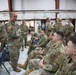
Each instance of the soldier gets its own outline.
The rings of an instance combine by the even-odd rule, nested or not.
[[[38,33],[33,33],[31,37],[30,43],[28,51],[28,56],[30,52],[36,48],[34,45],[37,45],[33,42],[37,41],[35,40],[39,41],[39,38]],[[37,43],[38,45],[38,42]]]
[[[64,27],[62,23],[61,22],[62,20],[58,18],[56,19],[57,23],[56,24],[55,23],[53,27],[54,31],[60,31],[64,32]]]
[[[48,39],[43,30],[41,32],[41,37],[38,45],[36,45],[40,48],[38,49],[36,49],[31,52],[30,53],[27,59],[24,64],[25,65],[17,65],[21,68],[26,69],[28,64],[29,60],[35,57],[36,53],[38,55],[37,53],[40,51],[37,51],[41,49],[41,47],[45,47],[48,41]]]
[[[2,51],[5,46],[7,42],[7,37],[5,27],[2,23],[1,21],[0,24],[0,53]]]
[[[28,31],[28,27],[23,19],[21,26],[20,24],[20,27],[22,36],[25,42],[25,49],[26,47],[27,37]]]
[[[70,62],[68,61],[71,59],[66,58],[66,59],[63,63],[61,67],[60,65],[60,67],[56,73],[54,74],[57,75],[76,75],[76,32],[74,37],[73,35],[69,40],[67,44],[67,45],[66,49],[65,54],[71,58],[72,58]]]
[[[48,38],[43,30],[42,30],[40,34],[40,38],[39,42],[37,46],[40,47],[45,47],[48,42]]]
[[[41,31],[41,26],[38,22],[38,33],[42,32]]]
[[[68,20],[68,24],[65,25],[65,30],[64,28],[65,32],[64,30],[65,36],[65,37],[66,43],[70,37],[74,32],[74,30],[73,32],[74,27],[72,23],[72,19],[69,18]]]
[[[29,35],[31,32],[31,27],[32,29],[31,23],[29,23]]]
[[[65,49],[63,43],[62,44],[63,33],[61,32],[55,32],[53,36],[52,41],[56,44],[53,45],[52,50],[51,48],[45,56],[44,56],[42,60],[36,59],[31,59],[29,62],[29,67],[32,71],[33,70],[35,69],[36,70],[32,72],[28,75],[42,75],[40,74],[45,75],[51,75],[55,74],[55,73],[64,60],[65,58],[64,54],[63,54],[65,50],[63,49]],[[28,72],[30,72],[29,69]],[[33,60],[33,61],[32,62],[32,60]],[[37,69],[38,69],[38,70],[37,71]]]
[[[46,23],[46,27],[45,32],[48,37],[49,37],[51,33],[52,36],[53,27],[50,22],[50,20],[51,19],[47,18]]]
[[[19,52],[20,46],[20,40],[18,30],[19,26],[15,24],[15,22],[17,19],[17,14],[15,12],[11,12],[10,15],[10,21],[6,24],[6,28],[8,37],[8,45],[10,57],[11,64],[14,71],[18,72],[22,71],[18,68],[17,67],[17,63],[19,58],[19,54],[20,50]]]

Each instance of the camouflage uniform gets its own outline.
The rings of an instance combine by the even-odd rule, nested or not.
[[[39,40],[39,37],[37,33],[33,33],[35,34],[32,34],[30,42],[28,52],[28,56],[30,52],[36,48],[34,45],[35,45],[34,42],[35,40]]]
[[[55,74],[56,75],[76,75],[76,62],[72,61],[74,60],[70,61],[70,62],[69,64],[69,59],[67,57],[66,59],[60,67]]]
[[[25,42],[25,48],[26,46],[27,38],[28,30],[28,26],[24,24],[25,25],[21,24],[20,27],[22,33],[21,33],[23,38]],[[23,42],[23,41],[22,40],[22,42]]]
[[[67,42],[70,37],[74,32],[73,30],[74,26],[71,24],[66,24],[65,27],[64,31],[65,29],[64,34],[65,32],[65,39]]]
[[[13,22],[9,21],[6,25],[7,32],[8,38],[8,47],[9,49],[10,59],[13,70],[17,68],[17,63],[19,58],[19,54],[20,50],[19,52],[20,46],[20,40],[18,30],[19,26],[17,25]]]
[[[51,40],[47,45],[46,48],[40,48],[38,47],[29,54],[28,59],[29,60],[35,58],[42,58],[42,56],[45,56],[48,50],[49,50],[53,43]],[[38,51],[43,50],[45,51],[41,54],[38,53],[40,52]]]
[[[37,49],[36,51],[32,51],[29,55],[27,59],[24,64],[25,70],[27,67],[27,63],[28,65],[29,60],[35,57],[35,54],[39,55],[36,53],[38,53]],[[41,47],[45,47],[46,46],[47,40],[48,40],[46,35],[45,35],[43,36],[42,36],[38,46]],[[38,51],[40,49],[39,47]],[[43,37],[43,38],[42,39],[42,37]]]
[[[50,51],[47,55],[43,57],[43,64],[44,64],[43,68],[42,68],[38,70],[36,70],[30,73],[29,75],[42,75],[40,74],[45,75],[54,75],[57,70],[59,67],[59,65],[60,67],[62,63],[65,59],[65,55],[63,54],[64,50],[64,48],[63,44],[58,44],[60,45],[56,45],[55,48]],[[35,66],[33,61],[32,63],[33,63],[32,67],[34,68],[32,69],[37,69],[40,67],[38,66],[35,67],[36,63]],[[40,61],[38,60],[37,58],[38,62]],[[38,67],[38,68],[37,68],[37,67]]]
[[[38,33],[42,32],[41,31],[41,27],[42,26],[38,25]]]
[[[52,34],[53,30],[53,26],[48,22],[46,22],[46,27],[45,32],[47,36],[53,35]]]
[[[5,27],[4,25],[0,24],[0,53],[2,51],[4,47],[7,42],[7,37]]]
[[[56,23],[53,27],[54,31],[60,31],[64,32],[64,25],[63,27],[62,23]]]
[[[48,38],[45,33],[42,37],[42,35],[40,36],[38,46],[41,47],[45,47],[48,42]]]

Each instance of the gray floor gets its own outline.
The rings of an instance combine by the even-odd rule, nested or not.
[[[18,63],[23,64],[25,61],[27,57],[27,55],[28,47],[23,49],[25,50],[23,51],[20,50],[20,54]],[[26,71],[20,68],[21,70],[22,71],[18,73],[18,72],[13,71],[12,67],[11,66],[8,62],[5,62],[5,64],[10,73],[10,75],[24,75],[24,74]],[[8,74],[4,68],[3,66],[1,67],[0,68],[0,75],[8,75]],[[28,35],[28,39],[29,41],[31,36],[29,35]]]

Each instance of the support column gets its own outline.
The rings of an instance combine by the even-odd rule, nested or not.
[[[55,0],[55,10],[58,10],[60,6],[60,0]],[[57,20],[59,12],[54,13],[56,14],[56,17],[55,17]]]
[[[9,12],[12,12],[12,0],[8,0],[8,6]]]

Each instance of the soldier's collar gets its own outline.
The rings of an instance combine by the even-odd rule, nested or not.
[[[11,24],[14,25],[15,25],[15,22],[10,21]]]

